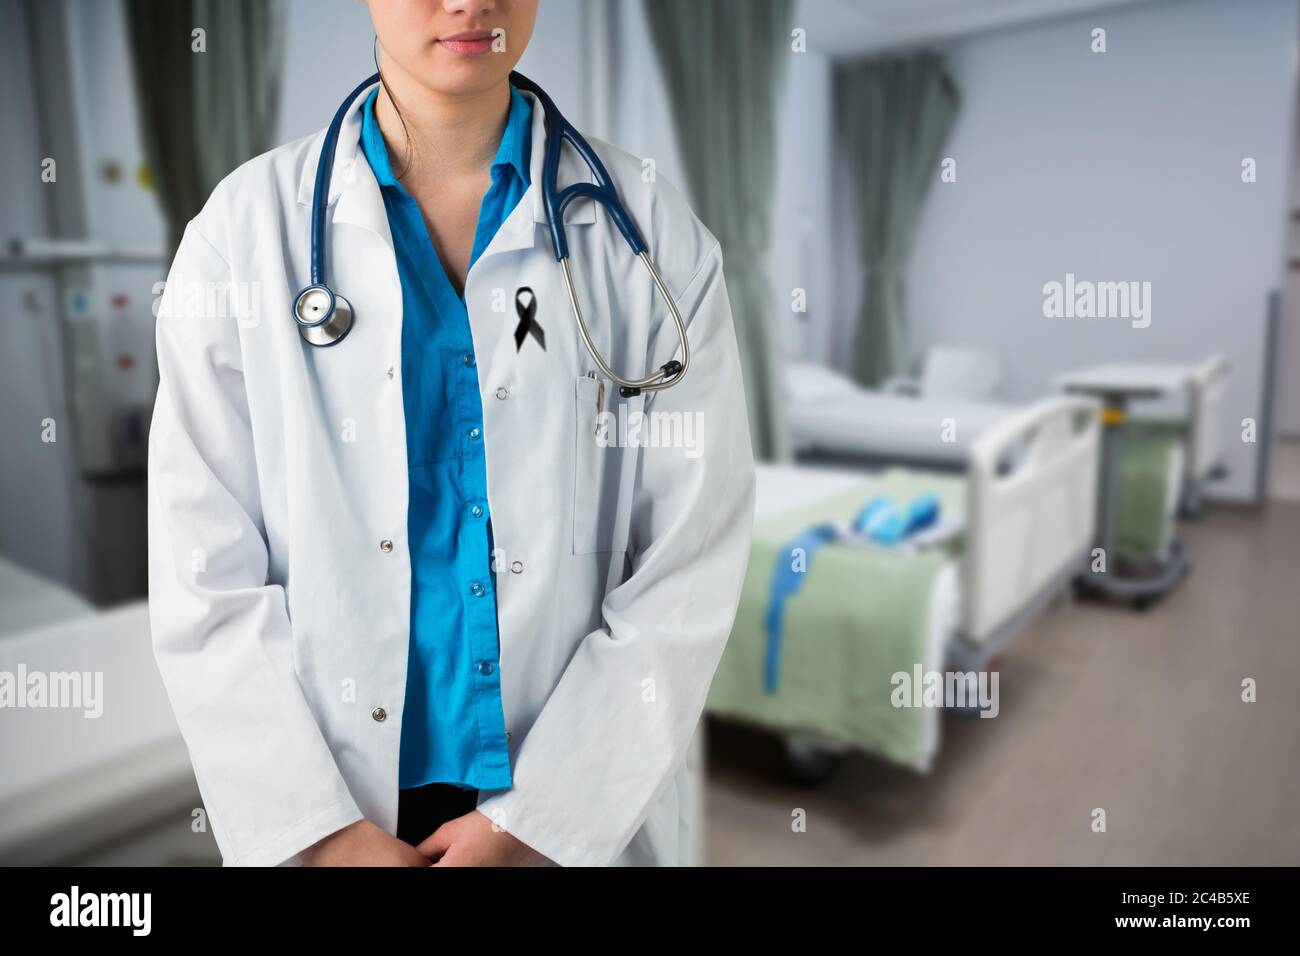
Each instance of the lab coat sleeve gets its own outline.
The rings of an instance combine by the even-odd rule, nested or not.
[[[226,865],[295,865],[297,852],[362,817],[334,760],[294,673],[291,628],[283,587],[268,582],[268,560],[249,409],[242,370],[238,318],[203,314],[202,296],[163,296],[156,334],[160,382],[149,437],[149,605],[155,657],[196,774],[207,815]],[[231,278],[225,260],[194,222],[189,224],[167,280],[188,290],[225,288]]]
[[[677,300],[690,332],[691,364],[681,384],[652,394],[645,410],[699,416],[701,432],[696,458],[681,448],[641,447],[634,493],[631,532],[632,573],[603,602],[604,627],[585,635],[517,752],[512,787],[480,801],[478,810],[534,849],[561,865],[607,865],[627,846],[684,759],[734,619],[752,535],[755,478],[739,357],[717,241]],[[652,350],[656,366],[673,356],[678,337],[668,321]]]

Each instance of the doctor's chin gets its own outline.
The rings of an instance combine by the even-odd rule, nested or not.
[[[892,903],[926,912],[912,866],[1018,921],[1050,898],[1079,927],[1248,928],[1266,922],[1256,885],[1300,861],[1300,729],[1292,699],[1300,665],[1300,0],[367,0],[0,0],[0,65],[9,89],[0,257],[0,861],[42,881],[36,924],[168,933],[165,868],[227,869],[211,892],[259,878],[233,867],[897,868]],[[115,908],[114,889],[148,891]],[[999,868],[972,890],[970,868]]]

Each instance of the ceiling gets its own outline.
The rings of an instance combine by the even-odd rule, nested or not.
[[[794,24],[807,30],[808,46],[835,56],[878,52],[887,49],[939,42],[968,34],[1015,26],[1051,18],[1134,5],[1149,0],[798,0]]]

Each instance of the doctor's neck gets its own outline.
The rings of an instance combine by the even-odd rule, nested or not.
[[[454,177],[486,172],[494,159],[510,109],[510,91],[508,79],[478,94],[446,94],[424,86],[392,64],[384,64],[382,86],[376,102],[376,117],[400,179],[413,176],[419,179]]]

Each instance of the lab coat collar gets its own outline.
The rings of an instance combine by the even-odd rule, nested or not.
[[[326,203],[333,209],[330,222],[357,224],[392,242],[383,199],[376,179],[360,147],[363,107],[372,87],[357,97],[341,125]],[[544,112],[533,93],[520,91],[532,101],[532,131],[530,147],[530,183],[523,198],[507,218],[483,255],[533,247],[536,243],[537,226],[548,223],[542,189],[546,137]],[[313,200],[314,183],[324,136],[324,131],[314,138],[300,178],[297,201],[309,207]],[[594,174],[570,148],[561,151],[559,188],[576,181],[595,182]],[[590,225],[596,222],[596,203],[588,200],[576,202],[568,207],[565,216],[565,225]]]
[[[487,256],[495,253],[535,247],[538,226],[547,227],[548,220],[542,189],[546,142],[545,112],[534,94],[527,91],[519,91],[532,103],[531,121],[529,186],[523,198],[506,220],[482,255]],[[562,149],[558,179],[560,188],[575,181],[595,182],[594,175],[587,165],[570,149]],[[569,206],[565,214],[565,225],[589,225],[596,223],[596,202],[580,201]],[[549,234],[543,239],[548,249],[550,245]]]
[[[360,148],[360,140],[364,104],[369,95],[380,84],[376,83],[355,98],[341,125],[327,195],[331,223],[352,223],[363,227],[383,238],[391,249],[392,243],[386,211],[378,184]],[[300,179],[297,200],[299,204],[311,207],[313,200],[315,179],[320,160],[320,153],[326,130],[313,137]]]

